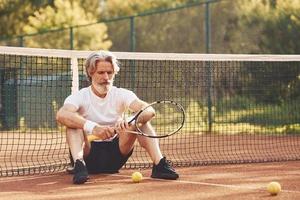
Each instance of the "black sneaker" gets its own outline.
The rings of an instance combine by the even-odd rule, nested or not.
[[[82,184],[84,183],[89,179],[87,169],[83,162],[77,159],[75,163],[74,171],[73,182],[75,184]]]
[[[153,165],[151,177],[152,178],[164,179],[175,180],[179,178],[179,176],[171,166],[169,160],[168,162],[164,156],[157,165]]]

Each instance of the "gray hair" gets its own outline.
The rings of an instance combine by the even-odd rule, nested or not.
[[[108,51],[101,50],[101,51],[94,52],[88,56],[87,60],[86,58],[85,66],[86,74],[89,80],[90,81],[91,81],[91,77],[89,73],[89,72],[97,70],[96,69],[96,65],[98,61],[106,61],[110,62],[113,66],[115,74],[120,70],[119,64],[115,55]]]

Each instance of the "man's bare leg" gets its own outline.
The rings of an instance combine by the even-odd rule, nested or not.
[[[138,140],[141,146],[144,147],[151,157],[154,163],[151,176],[153,178],[166,179],[176,180],[179,176],[166,159],[167,158],[163,157],[159,146],[159,139],[152,138],[148,138],[143,136],[138,136]],[[146,123],[142,128],[141,130],[146,133],[151,135],[155,135],[156,134],[154,129],[153,128],[150,123]]]
[[[82,184],[88,180],[88,174],[83,158],[84,155],[87,150],[86,149],[90,146],[85,145],[87,140],[86,136],[84,135],[83,130],[79,129],[73,129],[67,128],[67,140],[69,147],[71,153],[75,164],[74,171],[73,183],[76,184]],[[89,147],[88,150],[89,152]]]
[[[138,136],[138,141],[141,146],[147,151],[150,156],[152,160],[157,165],[163,156],[160,149],[159,144],[159,140],[154,138],[150,138],[142,136]],[[150,135],[155,135],[155,131],[149,122],[142,126],[141,130],[146,133]]]
[[[74,161],[74,163],[77,159],[82,160],[83,160],[83,156],[84,138],[83,131],[80,129],[75,129],[67,128],[67,142],[69,146],[70,151]]]

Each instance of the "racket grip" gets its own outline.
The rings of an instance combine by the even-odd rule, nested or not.
[[[98,136],[91,134],[89,135],[87,135],[87,139],[89,143],[95,140],[104,140],[102,139]],[[118,131],[114,130],[114,134],[117,134],[117,132]]]
[[[91,142],[95,140],[100,140],[102,139],[97,136],[93,135],[89,135],[87,136],[88,142]]]

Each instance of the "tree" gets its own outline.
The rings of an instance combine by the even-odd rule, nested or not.
[[[14,1],[0,0],[0,34],[2,39],[7,38],[11,36],[23,34],[22,29],[22,28],[27,22],[27,18],[36,10],[47,5],[51,5],[53,0],[16,0]]]
[[[45,34],[34,35],[30,37],[25,37],[25,45],[29,47],[58,48],[70,48],[70,33],[68,27],[75,26],[79,26],[73,29],[74,37],[74,49],[88,50],[101,49],[109,49],[112,44],[108,38],[106,25],[102,23],[96,24],[97,20],[93,13],[87,12],[83,9],[77,1],[72,1],[54,0],[54,7],[50,6],[43,8],[41,8],[28,18],[28,24],[24,25],[23,31],[28,34],[40,32],[45,32]],[[91,23],[95,23],[94,25],[82,27],[77,25],[93,24]],[[57,31],[48,31],[53,28],[57,28]]]
[[[232,43],[231,48],[235,50],[244,49],[241,43],[237,43],[243,38],[247,38],[247,44],[251,44],[245,47],[251,50],[249,53],[285,54],[299,54],[300,50],[300,42],[298,38],[300,34],[300,0],[250,0],[246,1],[238,1],[236,12],[237,13],[236,22],[238,29],[247,31],[241,33],[235,32],[231,35],[227,35],[236,43]],[[259,93],[255,94],[260,100],[278,103],[290,98],[297,99],[300,95],[300,70],[296,63],[293,62],[289,63],[273,63],[273,65],[267,66],[266,65],[249,68],[249,74],[252,74],[253,79],[248,83],[249,87],[253,87],[254,92],[256,88],[260,88]],[[266,73],[269,80],[274,80],[266,83]]]
[[[204,21],[203,5],[192,7],[188,7],[185,9],[175,9],[169,12],[164,12],[164,9],[171,8],[181,5],[183,6],[187,3],[199,2],[200,1],[182,0],[164,0],[160,1],[156,0],[130,0],[126,1],[118,0],[111,0],[103,2],[102,18],[115,18],[121,16],[134,16],[132,21],[128,18],[124,18],[123,20],[111,21],[107,24],[110,37],[113,42],[112,50],[121,51],[130,51],[130,44],[131,36],[133,33],[130,26],[134,23],[134,27],[136,43],[136,51],[167,52],[200,52],[204,52],[205,41],[203,42],[204,36],[203,38],[204,29],[201,25]],[[184,30],[189,30],[184,34],[177,34]],[[162,9],[162,13],[158,11]]]
[[[258,46],[260,52],[255,53],[265,53],[288,54],[299,54],[300,50],[300,42],[298,38],[300,34],[300,0],[264,0],[266,1],[258,0],[250,0],[248,1],[242,1],[238,3],[237,15],[239,22],[239,27],[251,29],[254,28],[261,31],[256,33],[256,43]]]
[[[152,10],[163,9],[190,2],[195,2],[192,0],[125,0],[127,1],[121,0],[102,0],[101,7],[102,7],[101,12],[101,17],[106,18],[110,18],[123,16],[127,16],[145,12]]]

